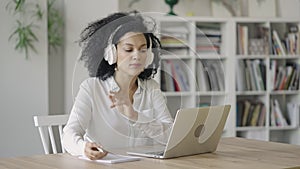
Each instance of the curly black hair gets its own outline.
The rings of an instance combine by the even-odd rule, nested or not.
[[[155,22],[150,23],[152,27],[152,29],[147,28],[148,24],[138,11],[124,13],[126,12],[118,12],[110,15],[100,20],[91,23],[81,32],[80,37],[79,44],[82,49],[81,52],[80,60],[85,62],[85,67],[88,69],[90,77],[97,77],[101,79],[101,80],[105,80],[113,75],[115,72],[116,63],[111,65],[103,58],[105,49],[107,47],[109,39],[113,32],[117,30],[112,38],[112,44],[116,45],[122,36],[129,32],[139,32],[143,33],[147,42],[147,48],[151,47],[150,42],[152,43],[152,51],[154,54],[154,60],[144,71],[140,73],[138,77],[143,80],[150,79],[152,75],[156,74],[159,66],[161,44],[158,38],[153,34],[155,26]]]

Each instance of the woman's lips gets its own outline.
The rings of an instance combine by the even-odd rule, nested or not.
[[[142,64],[136,63],[128,65],[132,68],[138,68],[142,66]]]

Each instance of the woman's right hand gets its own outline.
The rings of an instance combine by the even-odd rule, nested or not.
[[[95,160],[100,159],[106,156],[108,152],[104,151],[102,152],[98,150],[101,149],[101,146],[95,143],[87,142],[85,146],[84,152],[87,157],[92,160]]]

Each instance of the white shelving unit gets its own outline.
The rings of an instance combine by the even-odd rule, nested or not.
[[[276,60],[281,65],[291,62],[300,64],[300,54],[279,56],[271,53],[271,48],[267,54],[241,54],[238,49],[239,47],[238,36],[238,25],[247,26],[249,32],[248,38],[254,38],[257,26],[263,25],[269,29],[268,40],[271,46],[271,30],[275,29],[281,38],[287,30],[287,25],[292,24],[299,26],[300,20],[271,18],[272,19],[234,18],[189,17],[185,18],[170,16],[165,17],[157,17],[156,20],[158,24],[158,34],[161,39],[164,52],[161,63],[161,69],[157,80],[163,85],[165,85],[165,72],[167,72],[165,63],[170,61],[174,63],[178,61],[184,65],[182,69],[186,72],[186,76],[189,86],[189,90],[183,91],[169,90],[166,86],[162,87],[166,96],[168,106],[173,116],[175,116],[176,110],[180,108],[193,107],[205,104],[214,105],[231,104],[231,111],[226,124],[223,137],[229,137],[236,136],[271,141],[275,141],[296,144],[300,144],[299,111],[293,118],[297,118],[297,126],[288,126],[282,127],[270,125],[271,111],[271,100],[277,99],[282,106],[282,110],[285,115],[287,102],[292,101],[296,103],[300,102],[300,90],[276,90],[274,91],[270,89],[270,78],[271,74],[270,69],[272,60]],[[242,71],[238,69],[237,62],[246,60],[260,60],[265,66],[266,79],[265,90],[237,90],[237,86],[236,71]],[[258,100],[263,103],[266,109],[265,122],[263,126],[237,126],[237,102],[245,99]],[[199,64],[205,62],[216,63],[224,74],[224,89],[203,91],[197,82],[197,77],[199,73]],[[220,32],[221,36],[220,48],[214,52],[201,52],[201,46],[198,38],[205,33],[207,27],[217,30],[216,32]],[[183,55],[180,50],[179,54],[172,47],[178,49],[178,44],[174,45],[166,43],[162,39],[167,36],[176,37],[177,35],[173,32],[177,32],[179,37],[186,33],[186,38],[180,41],[189,49]]]

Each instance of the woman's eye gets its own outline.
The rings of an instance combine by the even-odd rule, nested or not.
[[[124,49],[126,53],[127,52],[132,52],[132,49]]]
[[[145,53],[147,50],[148,49],[141,49],[140,52]]]

